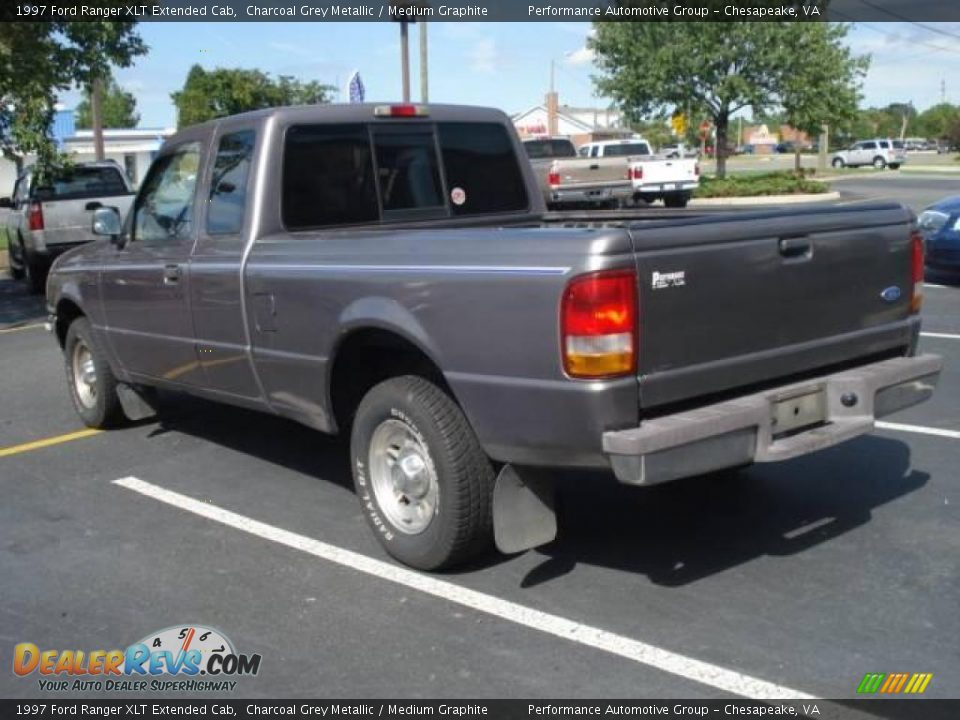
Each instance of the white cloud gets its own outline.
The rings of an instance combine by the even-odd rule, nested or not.
[[[585,46],[566,54],[565,60],[568,65],[577,66],[581,65],[592,64],[596,55],[593,50]]]
[[[476,41],[468,52],[470,67],[474,72],[488,74],[495,72],[498,61],[498,54],[496,42],[493,38],[487,37]]]

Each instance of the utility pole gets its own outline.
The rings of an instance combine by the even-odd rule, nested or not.
[[[400,21],[401,35],[401,60],[402,82],[402,99],[404,103],[410,103],[410,84],[409,61],[409,52],[408,21]]]
[[[946,103],[946,99],[945,78],[941,78],[941,103]]]
[[[429,100],[428,79],[428,47],[427,24],[426,22],[421,21],[419,25],[419,51],[420,73],[420,86],[421,102],[426,104]]]
[[[827,164],[829,133],[829,128],[828,124],[823,124],[821,127],[821,131],[818,149],[818,171],[822,172],[826,170]]]
[[[105,153],[103,136],[102,117],[102,81],[99,77],[95,77],[92,83],[91,90],[91,104],[95,159],[99,161],[105,160]]]

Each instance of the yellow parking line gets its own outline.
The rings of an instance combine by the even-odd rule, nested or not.
[[[4,448],[0,448],[0,458],[31,451],[88,437],[104,432],[98,429],[89,428],[86,429],[29,442]]]
[[[0,334],[4,334],[16,332],[24,330],[36,329],[45,327],[45,323],[34,323],[31,324],[13,327],[5,328],[0,329]]]

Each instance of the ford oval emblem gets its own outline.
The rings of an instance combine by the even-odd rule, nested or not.
[[[900,299],[901,295],[901,289],[897,286],[890,286],[882,291],[880,294],[883,300],[889,303],[893,303]]]

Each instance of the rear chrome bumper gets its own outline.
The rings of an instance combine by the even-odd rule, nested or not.
[[[551,189],[549,196],[552,203],[579,203],[600,202],[612,200],[625,200],[633,197],[633,188],[631,184],[597,188]]]
[[[699,181],[682,181],[680,182],[652,183],[637,183],[633,185],[634,193],[651,194],[662,194],[680,192],[691,192],[699,187]]]
[[[603,433],[602,442],[617,478],[625,484],[649,485],[750,463],[784,460],[828,447],[873,430],[875,419],[924,401],[932,395],[942,367],[942,358],[936,354],[891,359],[672,415],[645,421],[640,427]],[[809,414],[811,424],[778,435],[776,428],[778,419],[783,420],[785,411],[788,416]]]

